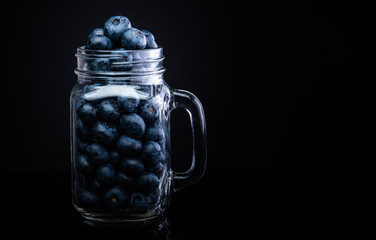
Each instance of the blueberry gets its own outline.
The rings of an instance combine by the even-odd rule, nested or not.
[[[115,64],[112,65],[112,69],[115,71],[129,71],[131,68],[131,63],[133,60],[133,55],[129,52],[125,51],[124,47],[119,49],[115,49],[119,51],[112,51],[111,55],[116,55],[121,56],[121,57],[114,59]]]
[[[91,124],[97,121],[97,109],[93,104],[89,103],[85,103],[81,105],[80,106],[77,110],[77,113],[83,122],[90,124]]]
[[[98,182],[103,184],[110,185],[115,182],[115,170],[112,166],[111,164],[107,164],[100,166],[97,170],[97,176]]]
[[[89,34],[88,38],[92,37],[93,35],[97,35],[99,36],[104,35],[104,31],[103,28],[96,28]]]
[[[153,103],[149,101],[141,105],[139,111],[139,115],[144,119],[145,123],[151,124],[152,123],[156,120],[158,119],[159,115],[158,107]]]
[[[140,103],[140,99],[139,99],[138,95],[133,95],[135,96],[119,97],[118,98],[118,103],[121,108],[126,112],[129,113],[135,112]]]
[[[86,190],[84,190],[78,194],[77,198],[77,202],[79,206],[90,209],[94,209],[100,206],[100,200],[96,193]]]
[[[128,192],[132,191],[135,187],[135,180],[131,177],[127,175],[122,171],[118,171],[117,173],[116,171],[116,178],[115,183],[119,185],[120,186],[124,187],[127,192]]]
[[[160,189],[154,189],[156,190],[148,194],[148,198],[149,197],[151,201],[151,205],[153,205],[157,203],[159,199],[159,198],[161,195],[161,191],[158,190]]]
[[[79,137],[78,139],[77,137],[76,142],[78,152],[82,153],[86,151],[86,148],[89,144],[86,142],[81,141]]]
[[[121,115],[119,107],[114,100],[104,100],[99,104],[98,109],[100,116],[104,119],[110,121],[115,121],[119,119]]]
[[[88,40],[86,44],[86,48],[90,49],[99,50],[108,50],[112,49],[112,43],[110,39],[103,35],[90,34],[88,38]]]
[[[105,59],[101,58],[103,59],[92,59],[89,66],[89,70],[94,71],[110,71],[111,69],[111,63],[109,59]]]
[[[127,174],[128,174],[131,176],[137,176],[143,173],[144,169],[145,168],[143,162],[135,158],[126,158],[128,159],[124,159],[121,163],[122,170]]]
[[[144,193],[155,192],[157,189],[159,184],[159,180],[157,176],[155,174],[151,173],[145,173],[143,174],[137,178],[137,187],[139,190],[140,191]]]
[[[150,166],[154,166],[160,161],[161,155],[161,148],[159,144],[153,141],[149,141],[143,145],[141,154],[143,159],[144,160],[146,165]]]
[[[164,150],[162,148],[162,152],[161,150],[160,154],[158,158],[158,161],[163,164],[166,164],[167,162],[167,155],[168,153]],[[158,144],[161,146],[159,142]]]
[[[105,145],[109,145],[115,141],[118,136],[118,134],[115,125],[109,123],[98,121],[100,122],[95,123],[92,128],[93,137],[100,143]]]
[[[164,132],[162,128],[157,124],[150,125],[152,126],[147,127],[145,133],[143,137],[145,141],[153,141],[158,142],[163,140],[164,138]]]
[[[133,60],[133,56],[130,52],[123,48],[116,48],[118,49],[113,49],[115,50],[110,53],[113,55],[121,55],[122,57],[122,61],[125,62],[132,62]]]
[[[87,102],[83,99],[77,99],[77,101],[75,105],[76,109],[76,110],[80,108],[82,105],[86,103]],[[85,87],[87,87],[87,84],[84,88],[83,86],[82,92],[84,92]]]
[[[110,150],[109,157],[109,163],[113,165],[114,166],[116,166],[120,164],[121,160],[121,156],[117,151],[113,150],[111,152]]]
[[[93,178],[95,179],[90,179],[88,183],[88,185],[92,191],[93,190],[95,192],[99,192],[101,191],[103,187],[101,183],[99,182],[97,178]]]
[[[85,154],[83,154],[78,156],[75,162],[76,167],[78,170],[79,171],[85,175],[90,176],[96,175],[95,174],[95,169],[93,165],[89,162],[89,159],[87,155]]]
[[[121,39],[121,43],[124,48],[132,50],[139,49],[143,49],[146,47],[147,41],[146,37],[145,36],[139,29],[133,28],[129,28],[122,34]]]
[[[125,206],[125,205],[127,201],[127,197],[123,190],[119,187],[118,186],[114,186],[114,187],[106,191],[103,196],[105,204],[110,208],[114,209],[115,208],[119,208]]]
[[[116,44],[114,45],[119,45],[121,38],[122,35],[126,30],[131,28],[131,24],[128,18],[124,16],[112,16],[105,22],[104,27],[104,34]]]
[[[151,201],[150,197],[143,195],[145,194],[135,192],[135,193],[132,194],[130,198],[130,208],[133,210],[138,211],[142,211],[148,209],[151,205]]]
[[[107,162],[109,158],[109,155],[106,149],[100,145],[96,143],[92,143],[94,144],[90,144],[86,149],[86,152],[89,158],[91,163],[95,165],[101,165]]]
[[[153,41],[148,41],[146,47],[148,49],[154,49],[158,48],[158,46],[156,42],[154,41],[156,40],[151,40]]]
[[[150,39],[151,40],[155,40],[155,38],[153,34],[148,30],[144,29],[140,29],[140,31],[144,34],[148,41]]]
[[[119,152],[124,154],[131,155],[133,156],[138,154],[141,150],[142,148],[142,144],[139,140],[131,138],[125,135],[124,135],[120,137],[117,143],[117,147]]]
[[[148,171],[154,173],[157,177],[161,177],[162,176],[164,171],[166,167],[160,162],[158,162],[158,163],[147,168]]]
[[[120,119],[120,127],[124,130],[127,135],[133,138],[140,138],[144,133],[146,128],[145,123],[141,117],[139,115],[135,113],[130,113],[132,114],[123,114]]]
[[[147,40],[146,48],[151,49],[158,48],[158,46],[155,41],[155,39],[153,35],[150,31],[145,29],[141,29],[140,31],[144,34]]]
[[[86,141],[90,140],[91,136],[91,131],[90,127],[85,124],[81,119],[78,119],[75,126],[76,134],[81,140]]]
[[[102,84],[96,83],[94,84],[89,84],[84,86],[82,91],[84,92],[82,93],[86,93],[84,94],[94,92],[98,90],[101,85],[102,87]]]

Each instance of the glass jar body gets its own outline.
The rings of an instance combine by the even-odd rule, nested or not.
[[[99,79],[87,77],[79,78],[72,90],[70,99],[71,109],[71,141],[72,187],[73,205],[85,218],[102,221],[135,221],[154,217],[162,214],[169,204],[171,191],[172,174],[170,156],[170,108],[171,91],[162,79],[162,74],[158,81],[140,81],[136,78],[124,80]]]

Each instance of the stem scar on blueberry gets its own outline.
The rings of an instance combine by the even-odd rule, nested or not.
[[[118,25],[120,23],[119,19],[115,19],[111,22],[115,25]]]
[[[151,106],[149,110],[150,110],[150,112],[154,113],[154,110]]]
[[[114,204],[117,200],[115,197],[112,197],[111,200]]]

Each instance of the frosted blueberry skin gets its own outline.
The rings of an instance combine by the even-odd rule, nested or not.
[[[150,208],[151,204],[152,201],[151,201],[150,197],[146,196],[145,195],[141,193],[136,192],[131,195],[129,203],[131,209],[137,212],[143,211],[149,208]]]
[[[132,114],[123,114],[120,119],[120,128],[125,132],[127,136],[138,139],[139,138],[143,135],[146,129],[146,126],[144,121],[139,115],[135,113],[130,113]]]
[[[97,176],[98,182],[102,184],[109,185],[113,184],[115,181],[115,170],[112,166],[111,164],[106,164],[99,167],[98,166],[97,172]]]
[[[106,206],[113,209],[120,208],[125,206],[127,201],[127,197],[125,193],[120,187],[116,186],[113,187],[105,192],[103,196],[103,199]]]
[[[100,200],[97,194],[91,191],[85,190],[81,191],[83,192],[78,193],[77,200],[78,205],[84,208],[90,209],[94,209],[100,206]]]
[[[149,40],[155,40],[155,37],[154,36],[149,30],[145,29],[140,29],[140,31],[144,34],[148,41]]]
[[[109,158],[109,155],[106,149],[100,145],[96,143],[94,143],[87,146],[86,151],[87,156],[88,156],[91,163],[98,166],[99,165],[101,165],[107,162]]]
[[[87,41],[86,46],[86,48],[96,50],[111,50],[112,48],[112,44],[111,40],[107,37],[103,35],[100,35],[90,34]]]
[[[77,113],[80,118],[84,123],[91,124],[97,121],[97,114],[98,110],[97,109],[93,104],[89,103],[83,103],[85,104],[81,104],[77,110]]]
[[[145,168],[143,162],[138,159],[134,158],[126,158],[128,159],[124,159],[121,163],[121,167],[124,172],[125,173],[129,175],[134,177],[139,175],[143,173]]]
[[[158,48],[158,47],[157,43],[153,40],[154,41],[148,41],[146,47],[148,49],[154,49]]]
[[[117,129],[116,129],[115,125],[114,125],[110,123],[99,121],[93,125],[92,130],[93,137],[100,143],[104,145],[109,145],[113,143],[117,139],[118,135]]]
[[[131,28],[131,24],[128,18],[124,16],[112,16],[105,22],[104,27],[104,35],[106,35],[113,42],[115,46],[119,46],[122,34],[127,30]]]
[[[84,141],[87,141],[91,139],[91,131],[90,127],[85,124],[81,119],[78,119],[75,126],[76,134],[79,138],[80,139]]]
[[[146,37],[145,36],[139,29],[135,28],[130,28],[124,32],[121,37],[121,42],[122,46],[126,49],[133,50],[139,49],[143,49],[146,47],[147,41]]]
[[[140,103],[140,99],[138,97],[134,96],[130,97],[118,97],[117,102],[121,109],[126,112],[128,113],[132,113],[135,112],[138,107]]]
[[[115,184],[120,185],[118,186],[124,187],[127,192],[130,192],[135,188],[136,184],[134,179],[126,174],[122,171],[118,171],[117,170],[115,179]]]
[[[158,48],[158,46],[153,35],[150,31],[145,29],[141,29],[140,31],[144,34],[147,40],[146,48],[149,49],[153,49]]]
[[[94,176],[95,174],[95,167],[91,164],[87,155],[85,154],[81,154],[83,155],[78,156],[75,162],[76,168],[83,174],[87,176]]]
[[[139,140],[131,138],[125,135],[124,135],[120,137],[117,143],[117,148],[120,153],[129,155],[130,156],[134,156],[138,154],[141,150],[142,148],[142,144]]]
[[[157,105],[150,101],[148,102],[146,102],[140,105],[139,110],[139,114],[143,119],[145,122],[146,123],[151,124],[155,122],[158,119],[159,115],[159,111]]]
[[[98,111],[101,117],[106,120],[111,121],[115,121],[119,119],[121,115],[121,113],[119,107],[115,101],[113,100],[105,100],[101,102],[98,107]]]
[[[145,193],[155,192],[157,189],[159,184],[159,180],[157,176],[155,174],[151,173],[144,173],[137,178],[137,188],[140,192]]]
[[[104,35],[104,31],[103,28],[96,28],[89,34],[88,39],[94,36],[95,35],[99,36],[103,35],[102,36]]]

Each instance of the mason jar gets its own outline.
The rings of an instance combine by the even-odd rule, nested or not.
[[[164,80],[163,48],[138,50],[92,50],[81,47],[77,49],[77,67],[75,71],[78,77],[70,95],[72,193],[73,205],[82,216],[90,220],[106,222],[139,221],[150,219],[161,215],[169,205],[171,193],[198,181],[204,173],[206,164],[206,127],[203,108],[198,98],[190,92],[169,87]],[[177,108],[183,108],[189,113],[193,138],[193,150],[191,168],[185,172],[174,172],[171,167],[170,112]]]

